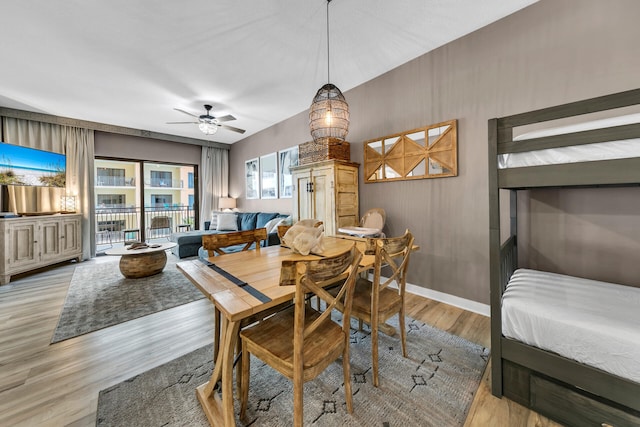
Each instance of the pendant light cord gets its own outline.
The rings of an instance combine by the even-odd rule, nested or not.
[[[327,30],[327,74],[328,78],[327,82],[330,83],[330,53],[329,32],[329,5],[331,1],[332,0],[327,0],[327,9],[326,16],[327,20],[326,24]]]

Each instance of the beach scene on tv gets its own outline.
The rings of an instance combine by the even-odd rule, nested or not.
[[[65,155],[0,142],[0,184],[11,185],[45,186],[52,187],[65,187],[66,173],[66,160]]]

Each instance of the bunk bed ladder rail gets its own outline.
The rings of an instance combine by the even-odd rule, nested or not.
[[[512,235],[500,248],[500,283],[501,293],[504,293],[505,290],[510,278],[517,267],[517,258],[518,260],[517,252],[516,235]]]

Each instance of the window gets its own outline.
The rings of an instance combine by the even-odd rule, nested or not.
[[[125,186],[125,169],[108,168],[98,167],[97,170],[97,186]]]
[[[172,196],[170,195],[164,195],[152,194],[151,197],[152,207],[160,208],[164,207],[168,207],[172,205]]]
[[[151,184],[150,182],[151,187],[172,187],[172,173],[167,171],[150,171]]]
[[[124,208],[126,205],[126,195],[122,194],[98,194],[97,197],[98,206],[97,207],[98,209],[103,208]]]
[[[189,209],[193,209],[194,205],[194,195],[190,194],[189,196],[188,194],[188,205]]]
[[[194,174],[191,172],[189,172],[188,175],[188,188],[194,188]]]

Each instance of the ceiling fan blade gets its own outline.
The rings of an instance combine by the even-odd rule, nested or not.
[[[234,116],[230,115],[225,115],[227,116],[217,117],[216,116],[216,120],[219,122],[223,122],[235,120],[237,119]]]
[[[200,122],[195,122],[192,121],[188,122],[166,122],[166,124],[197,124]]]
[[[197,118],[198,116],[184,110],[178,108],[174,108],[174,110],[181,112],[190,116],[195,117]]]
[[[223,128],[227,129],[231,131],[237,132],[242,134],[246,132],[244,129],[241,129],[234,127],[226,125],[217,125]]]

